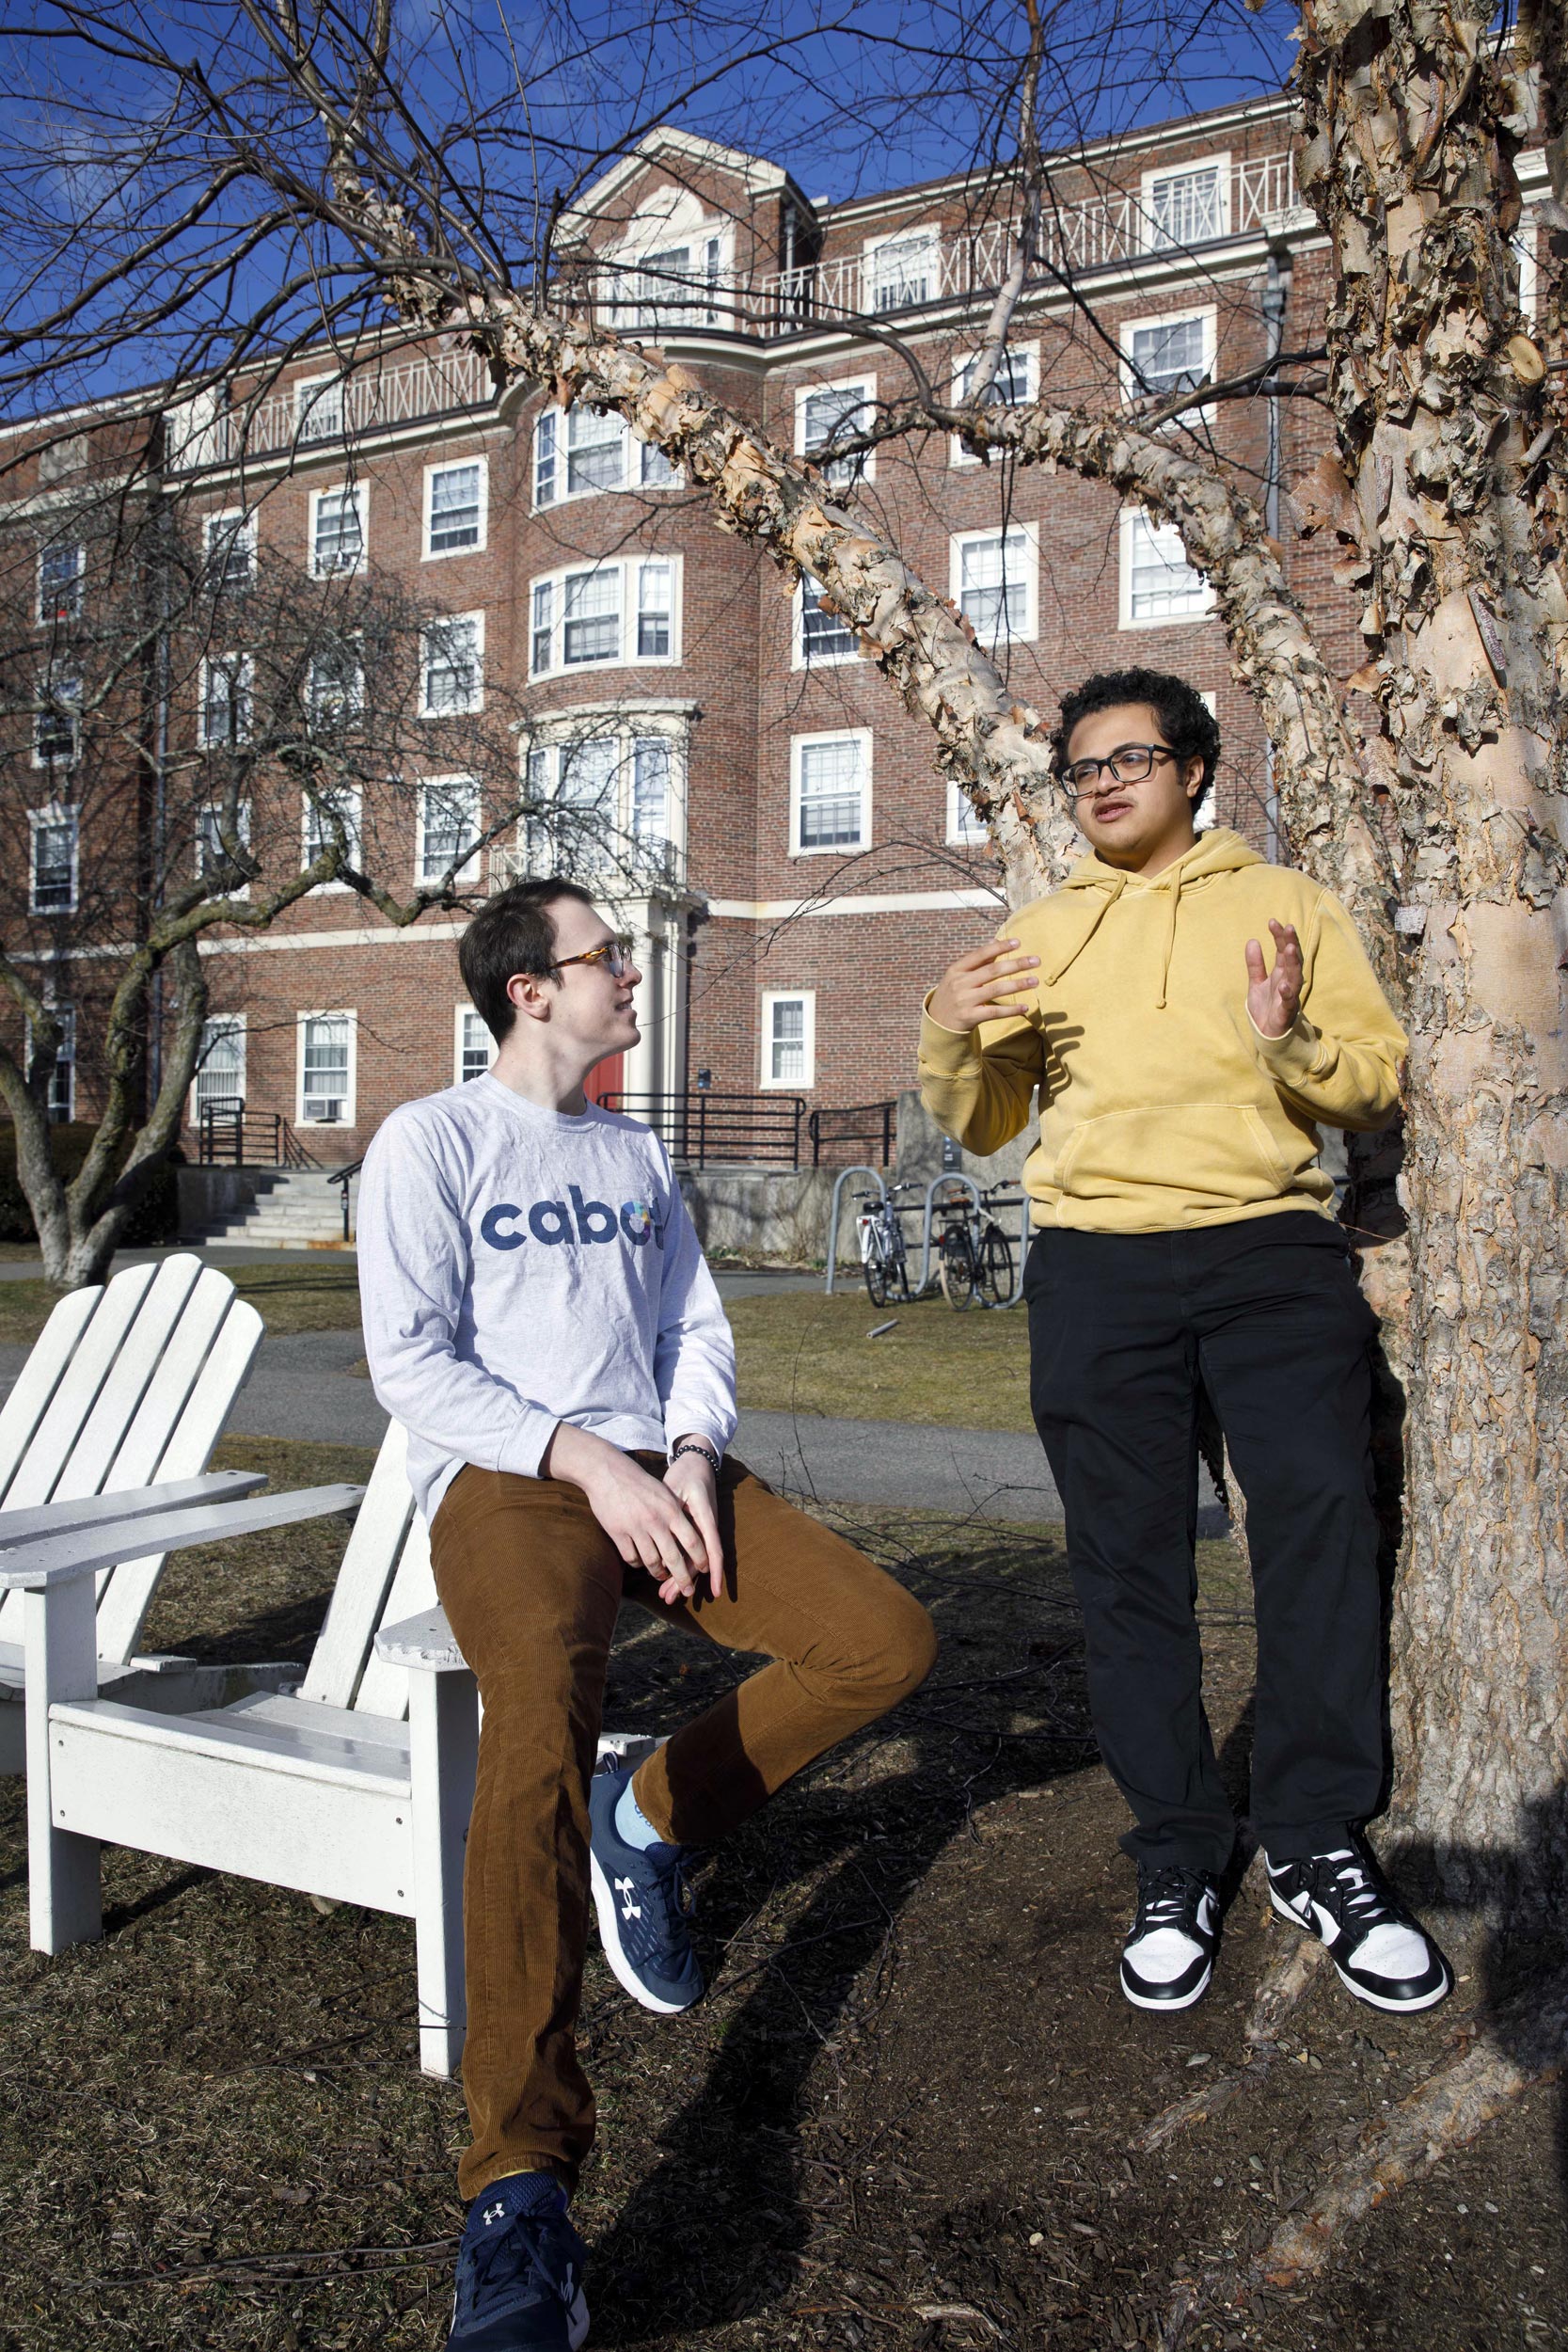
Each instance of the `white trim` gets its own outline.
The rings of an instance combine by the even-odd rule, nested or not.
[[[955,779],[949,777],[946,787],[946,821],[945,839],[947,845],[984,850],[991,848],[989,833],[971,803]]]
[[[464,1066],[466,1025],[470,1020],[477,1023],[484,1038],[487,1051],[487,1069],[492,1068],[498,1048],[494,1038],[476,1009],[469,1002],[460,1002],[454,1009],[453,1085],[465,1083]]]
[[[51,1070],[45,1098],[45,1115],[49,1123],[55,1123],[54,1088],[61,1068],[67,1072],[64,1124],[73,1122],[76,1113],[77,1041],[77,1008],[73,1002],[61,1002],[45,996],[45,1009],[60,1025],[62,1032]],[[31,1077],[34,1050],[34,1025],[30,1016],[24,1016],[25,1059],[27,1073]]]
[[[210,1015],[203,1021],[203,1041],[207,1032],[220,1023],[237,1032],[240,1043],[238,1092],[243,1100],[247,1077],[248,1045],[247,1030],[248,1013],[243,1010]],[[186,1124],[198,1128],[199,1118],[198,1084],[203,1073],[199,1061],[187,1095]]]
[[[621,469],[618,482],[571,488],[571,419],[592,412],[591,405],[576,404],[568,410],[553,404],[543,406],[533,421],[530,439],[528,469],[531,508],[535,513],[546,513],[583,499],[608,495],[648,496],[660,491],[680,491],[686,486],[683,469],[672,466],[668,481],[649,481],[646,476],[647,460],[662,456],[657,445],[641,435],[629,421],[609,411],[605,421],[618,425]],[[553,486],[547,498],[540,499],[541,432],[547,423],[552,437]]]
[[[353,1128],[356,1122],[357,1009],[339,1008],[301,1009],[296,1015],[296,1126]],[[344,1020],[348,1025],[348,1049],[343,1117],[336,1120],[323,1120],[308,1117],[305,1108],[305,1059],[308,1025],[315,1020]]]
[[[861,659],[858,636],[852,625],[840,617],[838,625],[848,631],[851,641],[847,650],[832,653],[818,653],[808,658],[804,644],[804,576],[797,583],[791,597],[791,668],[797,672],[816,671],[852,663]]]
[[[1218,778],[1216,774],[1202,803],[1195,813],[1194,820],[1195,834],[1216,829],[1218,822]],[[1199,696],[1212,717],[1216,717],[1216,692],[1212,690],[1198,690]]]
[[[797,454],[810,458],[814,453],[806,439],[805,414],[809,401],[826,392],[845,391],[853,393],[859,405],[874,406],[877,399],[877,374],[872,371],[795,386],[794,390],[794,447]],[[836,460],[823,470],[825,479],[835,487],[850,488],[875,481],[877,452],[872,450],[856,456]],[[824,447],[831,435],[816,446]]]
[[[862,311],[868,316],[895,316],[906,310],[923,309],[942,299],[942,234],[940,221],[927,216],[912,220],[863,238],[862,257]],[[878,256],[893,246],[924,245],[928,257],[928,280],[918,300],[882,305],[876,298],[879,291]]]
[[[482,793],[479,780],[462,771],[447,775],[427,776],[421,780],[417,799],[415,876],[416,886],[440,878],[439,874],[432,875],[425,871],[426,815],[427,797],[433,791],[451,791],[453,787],[467,786],[471,791],[476,836],[482,830]],[[453,873],[453,884],[467,886],[479,881],[481,866],[480,853],[476,848]]]
[[[1010,644],[1036,642],[1038,625],[1038,523],[1032,521],[1012,521],[977,529],[968,529],[951,533],[949,542],[950,600],[962,612],[962,549],[982,541],[1020,539],[1025,548],[1022,580],[1025,612],[1021,627],[1001,629],[992,638],[976,633],[978,642],[989,648]],[[1014,584],[1007,571],[1006,544],[1002,560],[1006,586]]]
[[[1028,405],[1038,399],[1040,345],[1037,339],[1024,342],[1008,342],[1006,348],[1008,357],[1023,360],[1025,388],[1022,403],[1006,405]],[[963,378],[979,354],[977,349],[968,352],[955,361],[949,388],[954,405],[961,405],[963,398]],[[953,468],[978,468],[983,461],[966,450],[958,435],[949,435],[949,465]]]
[[[248,586],[254,579],[258,552],[257,516],[255,510],[243,507],[228,507],[202,516],[202,558],[204,570],[210,572],[213,566],[213,540],[218,526],[239,523],[240,528],[232,533],[231,546],[243,544],[247,554],[244,585]],[[239,580],[221,583],[232,590],[243,585]]]
[[[816,990],[801,988],[763,989],[761,995],[760,1053],[759,1083],[761,1090],[789,1092],[811,1089],[815,1087],[816,1013]],[[780,1003],[800,1004],[802,1008],[802,1075],[777,1078],[770,1073],[773,1042],[772,1023],[773,1010]]]
[[[485,668],[485,613],[483,609],[466,612],[444,614],[420,630],[420,689],[419,716],[421,720],[434,721],[477,714],[483,709]],[[470,698],[437,709],[429,702],[428,693],[430,667],[429,649],[431,638],[442,629],[472,624],[474,630],[474,680]]]
[[[710,918],[774,923],[786,920],[837,916],[862,917],[879,914],[995,910],[1006,905],[1003,892],[999,887],[961,889],[901,894],[848,894],[829,899],[708,900],[707,911]],[[271,944],[257,941],[244,946]]]
[[[1211,378],[1214,373],[1217,338],[1217,305],[1195,304],[1124,320],[1118,326],[1119,373],[1123,404],[1151,396],[1138,383],[1132,358],[1133,338],[1139,331],[1201,322],[1204,330],[1202,341],[1202,373]],[[1166,421],[1162,430],[1189,429],[1212,415],[1212,406],[1198,400],[1192,407]]]
[[[340,367],[327,372],[295,378],[292,386],[295,424],[295,441],[307,447],[343,437],[344,430],[344,396],[348,373]],[[323,388],[335,385],[338,395],[336,402],[322,398]]]
[[[528,675],[531,678],[563,677],[619,668],[678,667],[682,660],[684,557],[679,551],[654,548],[601,563],[589,558],[529,578],[526,612]],[[590,661],[567,663],[563,659],[567,580],[589,575],[617,573],[620,579],[619,649],[615,656]],[[626,649],[628,634],[635,639],[639,609],[635,600],[640,585],[637,576],[644,565],[667,565],[671,574],[670,648],[666,654],[643,655]],[[535,593],[546,585],[551,590],[550,660],[546,668],[534,667]]]
[[[789,857],[840,856],[867,849],[872,845],[873,734],[869,727],[852,727],[797,734],[790,738],[788,853]],[[811,747],[854,741],[860,752],[860,830],[855,842],[802,846],[800,837],[801,783],[803,754]]]
[[[196,813],[197,822],[194,837],[194,862],[196,877],[200,879],[211,870],[205,864],[203,854],[203,836],[200,820],[204,814],[218,814],[219,804],[216,801],[198,803]],[[251,803],[247,798],[236,803],[239,836],[243,847],[249,850],[251,835]],[[250,884],[246,882],[224,891],[224,897],[238,901],[249,901]]]
[[[47,916],[75,914],[79,901],[80,837],[80,804],[54,802],[29,811],[28,912]],[[40,907],[38,902],[38,834],[44,826],[56,831],[69,824],[71,831],[71,876],[69,903],[63,906]]]
[[[346,786],[339,793],[325,796],[352,803],[352,815],[346,808],[342,811],[348,853],[352,863],[359,864],[363,856],[363,793],[358,786]],[[310,823],[317,805],[303,789],[301,795],[301,870],[314,862],[310,852]],[[350,892],[354,886],[339,878],[313,885],[306,897]],[[320,847],[325,847],[325,833]]]
[[[1539,303],[1539,246],[1540,217],[1534,211],[1525,210],[1509,243],[1517,263],[1520,313],[1527,326],[1533,328],[1537,323]]]
[[[229,654],[203,656],[199,665],[198,712],[198,746],[200,750],[241,747],[250,739],[254,681],[254,657],[248,653],[236,651]],[[214,660],[220,663],[237,662],[239,666],[238,690],[243,700],[246,723],[230,738],[210,738],[208,733],[209,678]]]
[[[485,551],[488,546],[488,455],[477,453],[454,458],[449,457],[427,463],[423,469],[421,495],[421,562],[447,561]],[[478,469],[478,538],[471,546],[436,549],[432,545],[434,518],[434,485],[437,475],[472,468]]]
[[[1143,171],[1140,189],[1142,251],[1148,254],[1173,253],[1186,258],[1194,249],[1194,241],[1174,241],[1158,237],[1152,191],[1157,182],[1178,180],[1216,171],[1218,180],[1218,225],[1213,236],[1219,240],[1230,235],[1232,171],[1232,153],[1227,149],[1170,163],[1154,165]],[[1205,238],[1195,242],[1206,243],[1212,240]]]
[[[39,700],[56,699],[59,707],[71,718],[71,746],[69,755],[44,754],[40,748],[46,715],[41,708],[33,713],[31,728],[31,768],[45,774],[76,768],[82,749],[84,679],[79,669],[73,672],[61,665],[51,664],[50,670],[39,681]],[[57,689],[73,687],[74,702]]]
[[[312,579],[347,578],[362,572],[368,561],[368,484],[363,481],[345,481],[309,491],[309,497],[308,570]],[[352,564],[337,564],[324,570],[318,561],[318,516],[323,501],[329,499],[341,501],[346,497],[352,500],[358,518],[360,540],[359,554]]]
[[[1176,612],[1133,617],[1132,607],[1132,539],[1140,524],[1153,535],[1175,531],[1176,526],[1156,523],[1140,504],[1131,504],[1120,509],[1118,543],[1118,627],[1124,630],[1200,626],[1214,609],[1215,599],[1212,582],[1202,574],[1203,602]]]

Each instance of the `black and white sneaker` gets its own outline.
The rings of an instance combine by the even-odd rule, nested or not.
[[[1213,1874],[1175,1865],[1160,1866],[1139,1865],[1137,1914],[1122,1950],[1119,1974],[1122,1992],[1132,2004],[1145,2010],[1180,2010],[1195,2004],[1209,1988],[1218,1942],[1219,1914],[1217,1881]]]
[[[1386,2011],[1416,2011],[1436,2005],[1451,1991],[1452,1978],[1445,1959],[1414,1917],[1402,1907],[1368,1854],[1347,1847],[1304,1860],[1275,1864],[1266,1858],[1271,1899],[1275,1912],[1323,1941],[1341,1980],[1360,2000]]]

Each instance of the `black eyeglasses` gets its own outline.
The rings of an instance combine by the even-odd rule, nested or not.
[[[1117,747],[1107,758],[1085,758],[1073,763],[1063,771],[1061,780],[1066,795],[1074,801],[1095,790],[1102,774],[1108,771],[1115,782],[1127,783],[1144,780],[1150,774],[1156,760],[1176,759],[1180,755],[1164,744],[1131,744]]]
[[[616,936],[583,953],[557,961],[549,968],[558,972],[572,964],[605,964],[612,977],[622,977],[632,965],[634,943],[630,935]]]

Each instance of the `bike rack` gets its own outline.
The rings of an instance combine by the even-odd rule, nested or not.
[[[866,1164],[849,1166],[840,1172],[834,1184],[832,1201],[828,1240],[825,1295],[832,1295],[837,1263],[838,1232],[842,1195],[845,1184],[850,1177],[869,1176],[877,1187],[881,1205],[885,1206],[887,1200],[887,1186],[880,1171]]]
[[[973,1199],[976,1221],[982,1214],[978,1185],[974,1179],[956,1170],[946,1170],[932,1181],[927,1190],[924,1214],[922,1262],[917,1295],[925,1295],[930,1276],[934,1215],[937,1192],[943,1186],[954,1185],[967,1191]]]
[[[1007,1297],[994,1302],[982,1300],[981,1305],[1005,1310],[1017,1306],[1022,1296],[1024,1270],[1030,1240],[1030,1198],[1025,1190],[1021,1203],[1018,1266],[1012,1290]]]

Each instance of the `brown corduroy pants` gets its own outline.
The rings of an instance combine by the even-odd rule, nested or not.
[[[935,1658],[934,1633],[924,1607],[851,1546],[786,1503],[733,1458],[722,1465],[718,1508],[727,1569],[723,1594],[664,1606],[648,1574],[625,1565],[575,1485],[465,1468],[447,1491],[431,1528],[436,1586],[456,1639],[479,1683],[483,1707],[477,1785],[466,1860],[465,1916],[467,2025],[463,2072],[473,2141],[458,2167],[460,2194],[472,2199],[495,2179],[519,2170],[549,2169],[571,2186],[594,2138],[594,2104],[574,2045],[590,1905],[588,1787],[594,1762],[608,1656],[621,1601],[627,1597],[727,1649],[763,1654],[771,1661],[650,1755],[635,1777],[636,1803],[659,1835],[677,1844],[708,1844],[731,1830],[807,1763],[918,1688]],[[661,1456],[636,1457],[661,1475]]]

